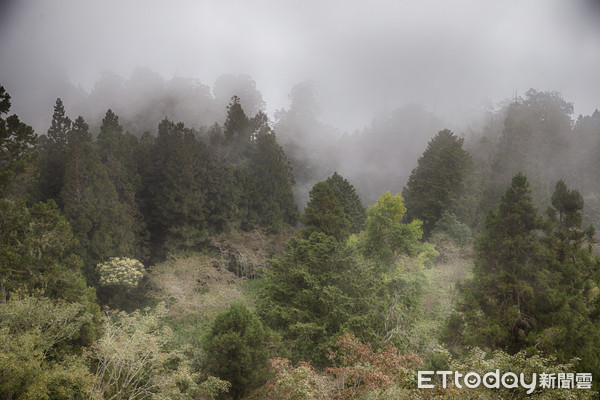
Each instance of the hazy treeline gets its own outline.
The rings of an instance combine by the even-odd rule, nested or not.
[[[414,386],[417,369],[501,368],[517,372],[547,368],[553,371],[598,373],[600,263],[594,251],[594,224],[599,220],[600,171],[596,155],[600,149],[600,112],[573,119],[573,106],[557,93],[531,90],[488,113],[479,129],[457,135],[420,106],[410,105],[377,118],[369,128],[343,136],[319,120],[316,96],[310,82],[292,89],[290,109],[279,110],[273,123],[264,115],[262,98],[249,77],[224,77],[210,95],[208,88],[184,79],[171,100],[165,94],[175,81],[165,82],[141,69],[129,81],[101,80],[85,102],[72,107],[57,98],[46,134],[38,134],[11,111],[11,96],[0,87],[0,211],[3,215],[0,233],[0,329],[3,333],[0,390],[7,398],[70,398],[77,392],[88,398],[357,398],[370,397],[403,399],[428,397]],[[472,262],[471,276],[452,289],[432,285],[445,268],[458,268],[465,276]],[[428,309],[425,293],[452,294],[443,312]],[[537,390],[533,396],[558,398],[566,392]],[[459,398],[466,393],[454,389],[437,393],[442,398]],[[69,117],[85,103],[92,117]],[[234,88],[241,90],[217,111],[215,107]],[[500,393],[525,399],[522,389]],[[593,391],[576,391],[579,398],[591,398]],[[494,392],[476,391],[481,398],[494,398]]]
[[[290,106],[274,113],[273,121],[269,121],[293,166],[296,182],[294,193],[300,209],[307,203],[310,186],[337,170],[353,182],[366,204],[372,204],[384,190],[400,192],[430,138],[441,129],[448,128],[442,119],[418,104],[411,104],[375,115],[371,125],[355,132],[342,132],[320,121],[318,94],[313,84],[308,81],[296,85],[289,94]],[[548,183],[563,178],[579,189],[594,202],[598,189],[592,181],[582,182],[589,175],[578,172],[593,165],[598,144],[595,136],[597,115],[575,116],[571,104],[557,93],[530,91],[523,96],[507,100],[495,107],[489,106],[478,115],[462,118],[466,127],[455,133],[466,138],[465,147],[478,159],[497,164],[503,185],[509,184],[511,173],[529,168],[546,169],[545,173],[530,171]],[[207,132],[214,123],[225,123],[227,107],[233,95],[237,95],[244,111],[251,116],[265,109],[266,103],[252,78],[246,75],[221,75],[211,87],[196,80],[180,77],[165,80],[147,68],[137,68],[127,80],[107,70],[88,93],[65,82],[55,93],[66,103],[70,116],[83,115],[94,136],[98,131],[105,112],[109,108],[117,115],[123,128],[139,138],[146,132],[154,132],[160,121],[166,118],[202,132]],[[26,106],[20,105],[20,115],[35,126],[38,133],[45,132],[51,120],[51,106],[56,98],[38,98]],[[548,196],[552,184],[544,183],[545,188],[533,186],[538,200]],[[504,158],[511,169],[503,173],[500,158]],[[504,153],[510,153],[518,162],[512,164]],[[513,152],[505,146],[513,146],[519,151]],[[542,153],[548,154],[548,159],[540,159]]]

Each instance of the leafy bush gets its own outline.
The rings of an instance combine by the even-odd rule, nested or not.
[[[444,234],[451,239],[454,244],[462,248],[471,243],[473,239],[469,227],[465,224],[459,221],[456,215],[446,211],[436,223],[434,228],[431,234]]]

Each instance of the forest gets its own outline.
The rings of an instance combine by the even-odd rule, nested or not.
[[[213,92],[190,80],[160,81],[142,69],[131,81],[100,81],[91,94],[72,105],[56,98],[49,126],[41,131],[11,112],[11,95],[0,85],[0,397],[7,399],[444,399],[597,399],[600,379],[600,255],[594,226],[600,226],[600,111],[575,117],[573,105],[557,92],[531,89],[486,111],[479,124],[455,133],[422,107],[408,104],[378,117],[365,129],[341,135],[317,118],[314,88],[307,82],[293,87],[290,108],[280,110],[272,121],[264,111],[264,101],[249,76],[224,76]],[[433,389],[418,388],[418,371],[455,371],[485,373],[496,370],[518,374],[553,374],[553,381],[528,393],[525,387],[473,388],[452,384],[443,389],[438,375]],[[154,89],[136,97],[139,87],[147,87],[150,78]]]

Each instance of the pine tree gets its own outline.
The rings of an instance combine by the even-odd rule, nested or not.
[[[142,190],[142,183],[138,168],[136,153],[139,146],[138,139],[129,133],[123,133],[123,128],[119,123],[119,117],[109,109],[102,122],[96,144],[98,152],[118,195],[119,201],[125,212],[133,218],[134,222],[133,229],[136,239],[135,252],[138,257],[145,258],[147,254],[146,247],[150,238],[136,198],[137,194]]]
[[[6,118],[2,118],[4,114],[8,114],[11,106],[9,94],[5,91],[4,87],[0,86],[0,197],[8,197],[22,199],[26,199],[32,190],[38,173],[37,164],[38,159],[37,142],[37,136],[31,127],[20,121],[17,115],[13,115]]]
[[[315,183],[310,192],[310,199],[305,209],[302,221],[307,227],[309,231],[314,230],[320,231],[341,241],[348,237],[350,230],[350,223],[342,205],[331,186],[326,181]]]
[[[257,316],[241,303],[234,303],[228,310],[217,315],[208,334],[204,343],[204,348],[206,352],[206,369],[212,374],[231,383],[230,395],[235,399],[239,399],[248,394],[254,389],[265,382],[267,375],[267,361],[268,357],[267,344],[268,335]]]
[[[293,360],[309,361],[314,364],[322,366],[327,364],[326,351],[337,336],[350,330],[358,336],[367,341],[374,341],[381,319],[373,307],[377,286],[368,263],[361,263],[358,254],[354,249],[319,231],[315,231],[307,238],[298,235],[290,240],[283,255],[272,260],[264,285],[259,294],[258,311],[263,321],[271,328],[281,333],[284,344],[290,351]]]
[[[294,225],[299,217],[293,195],[292,188],[295,182],[291,167],[283,150],[277,142],[275,133],[266,125],[266,119],[262,117],[254,121],[256,134],[255,139],[251,142],[250,153],[246,164],[240,164],[238,170],[238,176],[243,189],[243,206],[247,214],[242,223],[242,228],[249,229],[254,226],[266,227],[275,231],[286,225]]]
[[[182,250],[199,249],[206,241],[209,233],[208,216],[206,210],[206,194],[204,185],[207,173],[206,148],[196,137],[193,131],[181,123],[175,123],[166,119],[160,123],[158,135],[152,147],[152,164],[146,175],[144,185],[148,188],[149,206],[148,225],[155,250],[162,249],[165,245],[167,250]]]
[[[55,105],[51,125],[46,135],[40,137],[40,191],[43,199],[55,199],[60,205],[60,192],[63,185],[67,158],[69,130],[71,130],[72,122],[70,118],[66,116],[64,106],[62,100],[58,98]]]
[[[356,192],[355,187],[347,180],[336,172],[325,181],[332,189],[336,197],[339,201],[347,217],[350,224],[350,233],[358,233],[365,227],[366,219],[366,210],[359,196]]]
[[[109,257],[136,256],[136,238],[134,232],[135,220],[126,211],[120,203],[115,188],[108,175],[107,169],[103,164],[92,142],[88,126],[83,119],[79,116],[70,132],[68,141],[67,162],[65,168],[64,184],[61,191],[61,198],[65,216],[69,222],[84,251],[84,259],[86,263],[86,272],[90,277],[94,275],[94,268],[97,263]]]
[[[423,231],[427,237],[444,211],[451,210],[457,206],[456,201],[463,188],[463,183],[471,161],[470,156],[463,148],[464,139],[456,137],[452,131],[446,129],[439,132],[428,144],[427,148],[418,161],[418,165],[412,172],[403,193],[407,210],[406,214],[407,220],[420,219],[423,223]]]
[[[496,210],[488,215],[485,232],[476,244],[476,255],[472,278],[460,287],[459,313],[450,318],[445,338],[448,344],[476,345],[491,348],[503,348],[513,353],[526,349],[554,355],[564,363],[575,357],[581,357],[583,365],[591,371],[599,370],[597,346],[600,337],[597,332],[598,312],[595,292],[598,282],[599,262],[592,257],[590,246],[583,246],[584,238],[591,240],[593,230],[580,231],[582,203],[580,193],[568,189],[562,180],[558,182],[552,200],[554,208],[549,209],[549,220],[543,221],[537,217],[528,182],[524,175],[517,173]]]
[[[473,278],[462,286],[462,297],[461,310],[468,322],[465,334],[467,343],[494,348],[505,348],[513,353],[527,346],[529,333],[534,329],[537,322],[534,306],[536,291],[540,277],[541,267],[545,262],[545,255],[537,237],[537,232],[542,226],[532,201],[530,188],[525,175],[517,174],[513,179],[511,185],[503,196],[497,210],[489,213],[486,221],[484,235],[477,241]]]

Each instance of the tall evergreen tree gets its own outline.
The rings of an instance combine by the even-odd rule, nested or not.
[[[265,114],[258,114],[252,121],[254,139],[250,142],[247,162],[238,164],[237,174],[243,189],[242,206],[247,214],[242,221],[242,227],[247,230],[256,225],[276,230],[280,229],[283,225],[294,225],[299,217],[293,195],[292,188],[295,182],[292,170],[288,160],[283,150],[276,140],[276,134],[269,128]]]
[[[76,246],[76,240],[68,223],[52,199],[47,203],[37,203],[30,207],[9,199],[0,199],[0,302],[5,303],[12,293],[20,290],[30,294],[37,290],[42,290],[45,296],[85,304],[89,311],[94,308],[95,292],[87,287],[81,271],[82,263],[80,258],[73,253]]]
[[[365,227],[366,219],[366,210],[362,202],[353,185],[346,179],[336,172],[325,181],[332,189],[336,197],[339,201],[347,217],[350,224],[350,233],[358,233]]]
[[[439,132],[428,144],[427,148],[418,161],[418,165],[412,172],[403,193],[407,210],[405,215],[409,220],[418,219],[423,220],[423,232],[428,236],[443,212],[457,207],[456,201],[463,188],[463,184],[466,174],[471,162],[470,156],[463,148],[464,139],[456,137],[452,131],[446,129]]]
[[[381,319],[373,309],[376,285],[368,263],[361,263],[356,250],[321,232],[316,230],[307,239],[298,235],[290,240],[283,255],[272,260],[264,285],[259,294],[258,310],[262,318],[270,328],[281,332],[285,346],[290,350],[292,359],[308,361],[321,366],[327,363],[326,350],[337,336],[350,330],[368,342],[376,340],[375,332]]]
[[[491,348],[500,347],[515,352],[526,346],[529,334],[536,323],[534,306],[536,289],[540,278],[540,266],[546,262],[543,249],[537,238],[537,232],[542,226],[532,201],[530,188],[525,175],[519,174],[513,178],[512,183],[503,196],[497,211],[488,213],[484,235],[477,241],[473,279],[464,284],[461,290],[463,294],[462,310],[468,323],[466,335],[471,344],[483,345]]]
[[[37,170],[38,152],[36,147],[37,141],[37,136],[31,127],[20,121],[16,114],[3,119],[3,115],[8,113],[11,107],[10,96],[1,85],[0,87],[0,197],[27,198],[32,189],[37,177]]]
[[[205,242],[209,234],[206,207],[206,195],[204,185],[206,178],[206,147],[196,137],[193,131],[181,123],[175,123],[166,119],[160,123],[157,137],[152,148],[152,165],[146,176],[145,184],[149,189],[150,214],[148,223],[154,248],[159,249],[166,245],[167,250],[187,250],[200,248]]]
[[[224,130],[225,138],[229,140],[237,140],[250,139],[250,119],[248,118],[241,105],[239,97],[233,96],[227,110],[227,117],[224,126]]]
[[[120,204],[116,190],[108,175],[107,169],[102,163],[98,154],[92,142],[88,126],[83,119],[79,116],[70,132],[64,180],[64,184],[61,191],[61,198],[65,215],[82,247],[88,276],[92,275],[96,264],[110,257],[137,256],[136,247],[136,238],[134,232],[134,219]]]
[[[473,278],[460,286],[459,313],[449,318],[446,342],[452,344],[474,345],[492,348],[503,348],[513,353],[526,349],[543,352],[557,356],[564,363],[575,357],[581,357],[583,366],[594,372],[599,370],[598,347],[600,336],[597,331],[598,313],[595,291],[598,285],[599,261],[591,256],[591,247],[583,246],[584,238],[592,239],[593,230],[580,231],[582,203],[580,193],[568,189],[562,180],[558,182],[552,199],[554,208],[549,209],[549,219],[545,223],[537,216],[527,180],[522,174],[517,174],[501,200],[497,210],[488,215],[485,232],[477,242]]]
[[[248,394],[266,380],[268,370],[267,361],[268,357],[267,344],[268,336],[259,318],[242,303],[234,303],[228,310],[216,316],[209,333],[206,337],[204,348],[206,352],[206,366],[209,372],[232,384],[229,394],[235,399],[239,399]]]
[[[334,237],[338,240],[342,240],[346,239],[350,232],[350,223],[348,217],[342,205],[331,186],[326,181],[315,183],[310,192],[310,199],[305,209],[302,221],[307,227],[309,231],[315,230],[323,232],[328,235]]]
[[[216,152],[212,152],[215,148],[209,146],[206,162],[207,171],[203,183],[206,201],[206,207],[207,219],[211,234],[220,233],[228,229],[229,226],[239,226],[240,211],[238,206],[240,202],[240,194],[241,190],[236,179],[234,170],[231,164],[227,163],[225,158]]]
[[[69,131],[71,130],[72,122],[70,118],[66,116],[64,106],[62,100],[58,98],[55,105],[51,125],[46,135],[40,137],[40,191],[43,199],[53,199],[60,203],[60,192],[64,182],[65,168],[67,157],[67,150]]]
[[[536,204],[543,204],[553,189],[547,185],[551,182],[555,182],[571,170],[572,159],[569,142],[572,135],[572,122],[573,104],[566,101],[556,92],[543,92],[531,89],[526,92],[524,97],[517,99],[507,107],[503,130],[498,142],[497,149],[492,159],[493,175],[490,179],[489,190],[500,194],[512,176],[519,172],[526,174],[530,182],[533,197]],[[574,177],[579,176],[579,171],[574,171]]]
[[[146,254],[146,248],[149,237],[136,197],[142,189],[142,183],[137,164],[136,152],[139,145],[137,138],[129,133],[123,133],[123,128],[119,123],[119,117],[109,109],[104,117],[96,143],[100,157],[117,192],[120,204],[126,213],[130,215],[134,221],[133,229],[136,239],[136,253],[138,257],[144,258]]]

